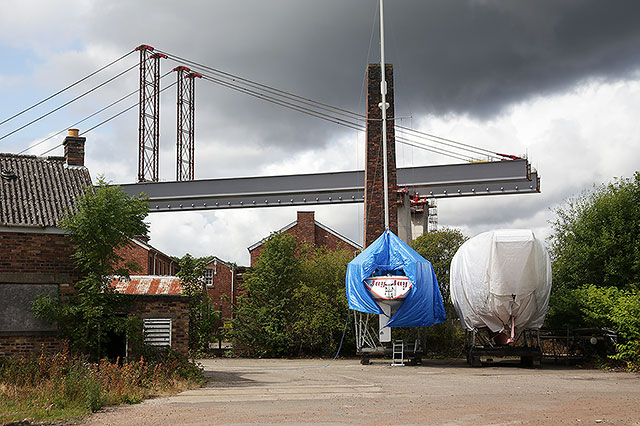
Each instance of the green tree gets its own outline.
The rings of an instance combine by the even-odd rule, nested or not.
[[[565,205],[555,210],[557,217],[552,223],[553,234],[550,239],[553,264],[554,287],[557,291],[577,288],[587,284],[607,287],[611,286],[623,289],[637,289],[640,282],[640,172],[636,172],[632,179],[618,179],[607,185],[597,186],[591,191],[569,200]]]
[[[447,321],[425,328],[424,333],[425,345],[432,355],[439,356],[456,356],[460,354],[460,349],[463,345],[464,333],[457,320],[457,315],[450,298],[449,284],[450,280],[450,265],[454,255],[463,243],[468,239],[460,230],[446,227],[436,231],[425,233],[411,242],[412,248],[425,258],[431,262],[437,278],[447,317]],[[398,332],[399,336],[410,339],[416,334],[416,329],[404,329]]]
[[[76,211],[68,214],[62,221],[61,226],[69,236],[74,246],[72,257],[83,277],[74,285],[74,292],[63,300],[48,296],[43,296],[34,301],[34,311],[36,315],[57,323],[60,330],[74,348],[88,354],[93,360],[103,356],[104,342],[107,334],[112,331],[119,332],[126,331],[128,320],[117,314],[123,302],[108,284],[112,275],[128,276],[130,271],[140,267],[134,263],[127,263],[121,266],[124,259],[117,253],[118,249],[131,244],[131,238],[137,235],[146,235],[148,227],[144,220],[148,212],[147,203],[142,196],[131,197],[117,187],[110,186],[101,176],[95,189],[89,188],[83,196],[76,199]]]
[[[298,355],[306,354],[313,355],[333,355],[337,349],[343,334],[348,311],[348,306],[345,289],[345,278],[347,265],[353,258],[353,252],[345,249],[332,251],[322,247],[313,251],[309,250],[309,255],[303,259],[300,283],[294,290],[293,303],[295,307],[293,329],[295,344],[298,349]],[[348,327],[349,335],[345,336],[346,342],[354,342],[352,327]]]
[[[251,356],[280,356],[290,354],[293,346],[292,329],[294,308],[292,303],[293,291],[299,281],[301,260],[294,235],[273,233],[264,244],[259,258],[245,283],[246,294],[240,297],[236,318],[233,323],[234,347],[238,353]]]
[[[411,242],[411,247],[432,264],[436,275],[448,317],[454,312],[450,299],[449,283],[450,279],[450,267],[453,257],[462,244],[468,239],[459,229],[445,228],[440,230],[425,233]]]
[[[333,251],[297,243],[294,235],[273,233],[267,240],[257,262],[245,283],[246,294],[240,298],[236,317],[233,323],[234,348],[238,354],[249,356],[271,356],[332,355],[339,345],[347,316],[347,306],[344,282],[347,264],[352,258],[352,253],[346,249]]]
[[[640,368],[640,251],[640,172],[636,172],[633,178],[620,178],[607,185],[601,185],[570,200],[563,206],[555,210],[557,217],[552,223],[553,233],[550,239],[554,281],[546,324],[551,327],[604,327],[617,329],[620,334],[617,346],[618,354],[611,357],[627,362],[628,367],[634,369]]]
[[[189,326],[189,348],[194,356],[198,357],[207,352],[208,345],[211,341],[216,325],[219,321],[219,316],[213,307],[209,296],[206,290],[204,281],[205,265],[212,257],[204,257],[196,258],[187,253],[179,261],[179,270],[176,275],[181,278],[185,295],[190,299]]]

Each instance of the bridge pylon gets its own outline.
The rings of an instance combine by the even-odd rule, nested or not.
[[[177,149],[176,181],[181,181],[194,180],[195,143],[194,139],[195,123],[195,79],[203,77],[199,74],[194,72],[190,72],[189,68],[183,66],[179,66],[173,69],[177,74],[177,140],[176,138]]]
[[[160,53],[154,53],[154,47],[146,45],[141,45],[136,48],[140,53],[140,63],[139,67],[140,77],[139,100],[139,145],[138,168],[138,182],[158,182],[159,157],[159,139],[160,127],[159,123],[160,93],[160,59],[168,57]]]

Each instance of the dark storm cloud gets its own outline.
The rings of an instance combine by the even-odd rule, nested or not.
[[[398,50],[397,65],[410,64],[406,82],[401,87],[405,88],[409,105],[425,112],[454,112],[489,117],[510,104],[530,97],[563,89],[589,78],[620,78],[640,67],[640,55],[637,48],[640,43],[640,1],[546,1],[524,2],[496,1],[455,1],[427,2],[418,13],[406,13],[414,8],[407,3],[404,9],[390,7],[388,14],[402,39],[403,48]]]
[[[437,1],[399,0],[386,2],[387,58],[395,65],[397,114],[456,113],[489,118],[516,102],[570,88],[589,79],[623,78],[640,68],[640,1],[565,0],[509,1],[475,0],[446,0]],[[327,103],[360,112],[364,110],[361,90],[366,62],[378,62],[377,0],[271,1],[246,0],[230,2],[152,2],[153,7],[141,8],[138,2],[108,2],[90,27],[95,38],[129,48],[144,42],[178,55],[248,78]],[[203,81],[198,83],[198,133],[201,138],[244,144],[258,149],[276,145],[294,150],[325,144],[344,129],[266,103]],[[163,66],[167,69],[176,65],[168,60]],[[373,29],[373,44],[368,50]]]

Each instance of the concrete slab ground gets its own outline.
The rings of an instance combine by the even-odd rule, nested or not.
[[[556,425],[560,424],[581,425],[597,424],[640,425],[640,375],[546,365],[537,369],[525,369],[508,364],[471,368],[462,360],[426,361],[420,366],[391,367],[389,361],[373,360],[372,365],[362,366],[358,360],[337,360],[327,366],[328,360],[220,359],[202,360],[209,381],[205,387],[184,392],[171,397],[149,400],[139,405],[107,409],[89,418],[86,425],[190,425],[247,424],[309,424],[410,425],[427,424],[450,425]]]

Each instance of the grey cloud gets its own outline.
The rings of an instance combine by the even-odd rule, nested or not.
[[[597,0],[545,0],[529,2],[461,0],[431,1],[406,0],[386,3],[388,61],[394,63],[396,76],[396,107],[399,114],[455,113],[487,118],[498,114],[511,104],[536,96],[564,89],[590,78],[620,78],[637,70],[640,65],[640,3],[630,0],[601,1]],[[363,111],[361,90],[366,62],[378,62],[378,30],[375,18],[377,1],[271,1],[245,0],[232,2],[151,2],[141,6],[138,2],[109,2],[93,19],[89,37],[121,45],[123,50],[144,42],[183,57],[324,102],[357,111]],[[326,144],[344,129],[302,116],[203,81],[198,83],[198,129],[201,136],[233,143],[255,143],[263,147],[275,144],[294,150]],[[374,33],[371,51],[367,56],[372,29]],[[169,61],[163,67],[175,66]]]

